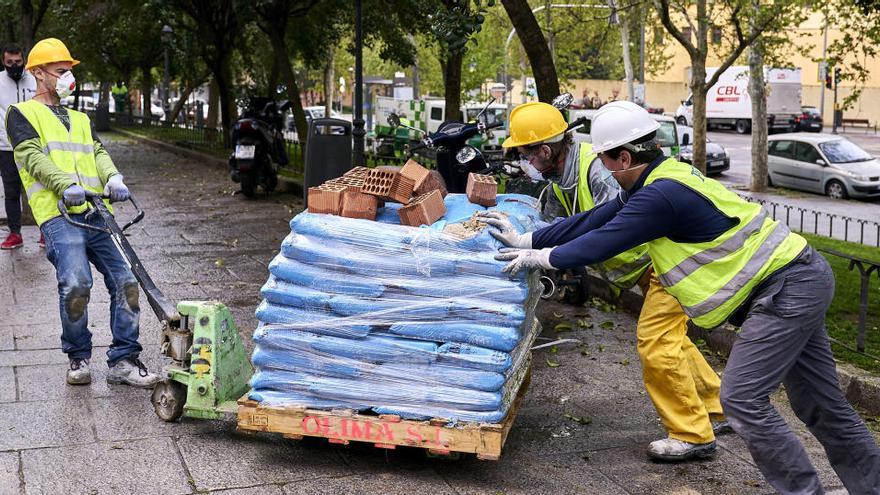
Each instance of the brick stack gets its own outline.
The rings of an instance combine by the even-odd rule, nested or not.
[[[404,205],[398,211],[401,224],[411,226],[430,225],[443,217],[446,213],[444,199],[448,194],[441,176],[436,171],[428,170],[413,160],[408,160],[403,167],[384,166],[371,169],[364,167],[355,167],[340,177],[330,180],[319,186],[310,188],[308,194],[309,212],[336,215],[351,218],[375,220],[378,208],[383,207],[386,200]],[[486,205],[489,184],[475,188],[481,193],[482,205]],[[495,196],[493,191],[491,197],[493,206]]]

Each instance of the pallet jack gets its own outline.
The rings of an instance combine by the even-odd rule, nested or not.
[[[65,220],[76,227],[109,234],[117,248],[130,266],[162,328],[161,352],[171,360],[164,368],[165,378],[155,386],[151,399],[156,414],[164,421],[173,422],[184,416],[200,419],[235,419],[238,407],[237,401],[249,390],[249,382],[254,370],[230,312],[224,304],[214,301],[182,301],[175,306],[156,286],[126,238],[124,231],[142,220],[145,214],[132,197],[128,198],[137,214],[120,229],[106,202],[107,197],[86,190],[87,202],[91,205],[84,218],[98,215],[104,223],[103,227],[77,221],[71,218],[62,200],[58,202],[58,208]]]

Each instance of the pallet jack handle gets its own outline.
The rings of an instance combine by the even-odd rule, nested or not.
[[[135,277],[144,291],[150,305],[159,320],[165,325],[171,327],[179,327],[181,318],[173,303],[159,290],[145,269],[125,236],[124,231],[142,220],[145,215],[144,211],[139,207],[132,196],[128,198],[138,213],[120,229],[113,215],[104,203],[106,196],[86,190],[87,201],[91,204],[86,217],[96,213],[103,219],[104,227],[77,221],[71,218],[63,201],[59,200],[58,209],[65,220],[72,225],[89,230],[106,233],[110,235],[119,251],[127,261]]]

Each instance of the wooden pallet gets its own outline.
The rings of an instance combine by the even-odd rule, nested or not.
[[[530,372],[527,372],[505,419],[499,424],[477,423],[459,423],[454,426],[448,426],[448,420],[438,418],[422,421],[404,419],[396,415],[371,415],[348,410],[319,410],[298,406],[260,406],[258,402],[248,399],[246,394],[239,401],[237,430],[245,433],[266,432],[278,433],[287,438],[299,440],[306,436],[327,438],[330,443],[347,444],[353,441],[371,443],[377,448],[394,449],[398,446],[421,448],[426,449],[430,455],[448,456],[458,453],[476,454],[477,458],[485,460],[498,460],[530,380]]]

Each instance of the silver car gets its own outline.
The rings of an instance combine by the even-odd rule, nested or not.
[[[855,144],[845,138],[831,135],[778,134],[769,137],[768,181],[771,185],[825,194],[833,198],[841,199],[849,197],[858,198],[880,198],[880,161]]]

